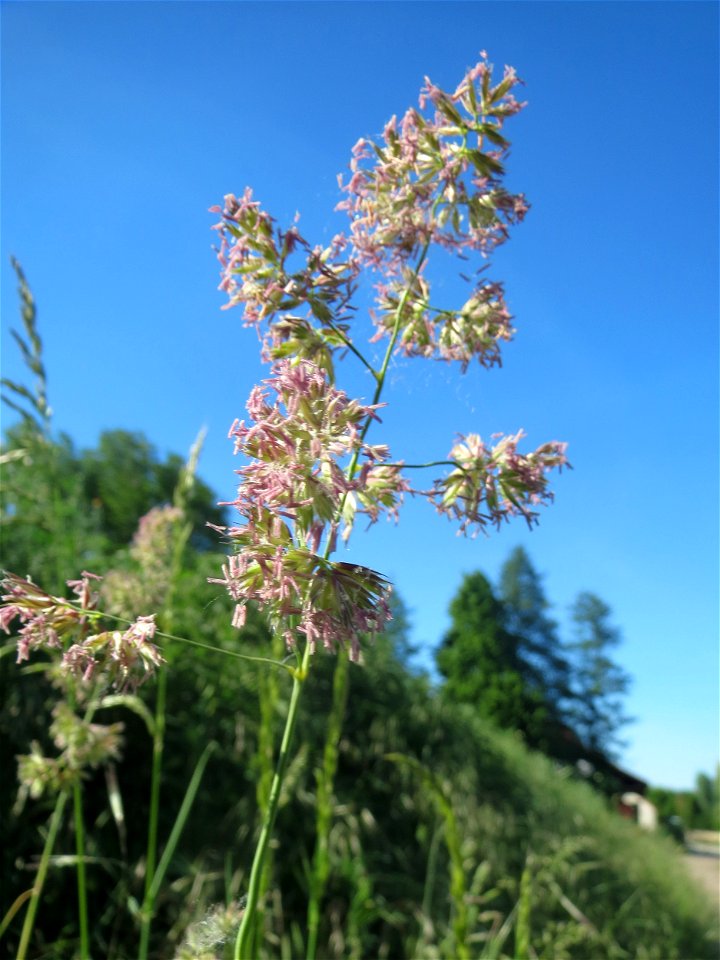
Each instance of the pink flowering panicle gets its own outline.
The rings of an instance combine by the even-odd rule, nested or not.
[[[227,307],[243,306],[245,324],[256,328],[263,339],[263,355],[267,361],[292,356],[305,358],[333,374],[332,353],[339,347],[347,347],[351,301],[359,266],[346,252],[346,238],[341,234],[336,235],[328,246],[311,246],[302,236],[296,224],[285,230],[278,228],[273,220],[252,197],[249,187],[239,199],[233,194],[225,195],[223,207],[215,206],[209,210],[222,216],[215,228],[220,234],[219,260],[223,268],[220,288],[229,295]]]
[[[524,107],[514,97],[511,90],[520,82],[512,69],[506,68],[502,82],[492,85],[492,67],[485,58],[465,76],[453,94],[446,93],[426,79],[419,100],[419,109],[409,108],[400,121],[394,115],[385,126],[381,140],[360,139],[353,149],[350,181],[340,184],[348,197],[339,205],[351,218],[351,241],[362,264],[383,269],[386,274],[401,274],[404,267],[413,263],[427,244],[434,243],[454,252],[473,250],[486,254],[507,238],[509,226],[523,218],[528,208],[523,195],[510,195],[501,184],[510,144],[501,133],[505,119]]]
[[[60,657],[61,670],[85,683],[102,681],[124,690],[134,688],[163,662],[160,652],[152,642],[155,630],[154,616],[140,617],[126,630],[108,630],[91,633],[103,615],[97,610],[98,595],[92,590],[92,583],[101,581],[101,577],[85,572],[80,579],[67,582],[75,595],[75,601],[53,596],[28,580],[6,571],[0,584],[3,591],[0,601],[0,626],[8,635],[15,620],[19,623],[17,663],[29,659],[31,651],[44,650]]]
[[[263,330],[265,359],[295,356],[313,361],[334,376],[333,355],[338,349],[352,348],[352,298],[362,269],[376,274],[376,307],[373,313],[378,338],[390,335],[401,353],[460,362],[464,370],[473,358],[487,367],[500,362],[500,343],[511,339],[514,331],[501,284],[481,276],[458,311],[433,306],[425,268],[433,245],[464,258],[474,252],[486,257],[508,237],[510,227],[523,219],[528,208],[523,194],[510,194],[502,184],[509,144],[501,131],[506,120],[525,106],[514,98],[513,90],[520,82],[512,69],[506,67],[502,80],[492,83],[492,67],[484,56],[451,94],[443,91],[426,79],[418,109],[410,108],[400,121],[392,116],[379,140],[360,139],[353,149],[350,180],[339,182],[347,197],[337,206],[350,217],[349,234],[337,233],[327,246],[313,246],[302,237],[296,224],[282,231],[247,190],[240,198],[228,193],[223,205],[210,208],[222,218],[215,228],[220,236],[221,289],[228,294],[228,306],[242,305],[245,323]]]
[[[547,473],[566,464],[564,443],[546,443],[529,455],[518,452],[522,432],[487,446],[476,433],[459,438],[446,460],[409,465],[392,459],[385,444],[368,444],[394,356],[421,357],[458,362],[463,373],[474,360],[486,368],[501,364],[501,346],[515,335],[502,284],[486,277],[487,259],[529,209],[523,194],[511,194],[503,184],[509,144],[503,133],[505,121],[523,107],[512,93],[520,81],[509,67],[496,83],[485,53],[451,94],[426,79],[418,107],[388,121],[380,138],[359,140],[353,149],[348,181],[338,180],[344,197],[336,208],[349,217],[349,227],[326,244],[313,246],[294,225],[283,231],[247,190],[239,197],[227,194],[216,229],[220,238],[221,288],[261,337],[263,359],[272,365],[271,376],[252,390],[247,406],[250,422],[235,420],[230,432],[237,454],[245,458],[234,506],[240,518],[236,526],[219,529],[233,545],[220,577],[210,581],[224,586],[234,603],[233,626],[243,628],[249,602],[259,605],[297,660],[280,757],[250,875],[246,907],[237,934],[234,957],[249,956],[290,735],[297,716],[300,688],[310,669],[310,656],[320,647],[333,652],[341,648],[358,661],[363,639],[380,631],[389,618],[389,582],[367,566],[330,559],[340,539],[347,540],[360,513],[372,524],[383,515],[396,520],[405,493],[423,493],[441,511],[459,523],[461,532],[474,532],[520,514],[532,525],[538,506],[551,500]],[[370,403],[354,400],[336,386],[336,357],[341,354],[360,362],[373,381]],[[438,302],[429,277],[445,276],[447,262],[462,259],[464,288],[459,307]],[[372,360],[364,354],[352,300],[363,281],[372,300]],[[442,464],[450,468],[428,491],[410,490],[406,472]],[[345,708],[336,683],[332,711],[336,723]],[[325,769],[318,783],[331,797],[333,773]],[[312,894],[310,916],[322,900],[324,880]],[[472,279],[466,265],[472,256],[480,265]]]
[[[519,454],[517,446],[525,434],[520,430],[516,435],[497,438],[494,446],[488,447],[477,434],[460,436],[448,455],[454,467],[446,476],[436,480],[428,496],[439,512],[460,523],[459,532],[476,534],[491,524],[497,528],[516,515],[523,516],[530,527],[537,522],[537,507],[553,500],[547,475],[550,470],[567,466],[566,444],[554,441],[544,444],[531,454]]]
[[[406,355],[432,357],[459,362],[464,370],[474,357],[486,367],[500,362],[499,342],[512,339],[513,331],[502,285],[481,277],[460,310],[445,309],[432,305],[430,283],[424,272],[433,245],[464,258],[474,252],[486,257],[509,236],[509,228],[523,219],[528,208],[523,194],[511,194],[501,185],[509,143],[501,132],[505,120],[524,106],[513,98],[512,90],[520,81],[508,67],[500,83],[492,84],[492,68],[484,58],[450,95],[427,80],[420,97],[420,109],[410,108],[400,121],[393,116],[377,141],[362,139],[354,146],[350,181],[340,184],[348,197],[338,206],[351,218],[350,243],[357,259],[380,274],[374,318],[380,337],[399,332],[397,348]]]
[[[235,602],[233,624],[243,626],[248,602],[258,602],[292,649],[302,633],[311,649],[346,646],[357,659],[361,634],[379,631],[387,617],[388,582],[367,567],[331,561],[338,539],[347,540],[360,513],[372,523],[383,515],[396,519],[405,493],[424,493],[440,512],[459,522],[460,532],[474,532],[519,515],[534,524],[539,506],[552,500],[547,473],[567,465],[564,443],[546,443],[529,455],[518,452],[522,432],[487,446],[475,433],[459,439],[449,454],[449,472],[428,490],[411,490],[403,461],[392,462],[387,446],[367,444],[393,354],[457,361],[463,372],[474,359],[487,368],[501,363],[501,345],[514,335],[502,284],[486,277],[487,259],[529,209],[523,195],[510,193],[503,184],[509,148],[504,123],[525,106],[513,94],[520,82],[511,67],[496,81],[485,53],[453,92],[445,92],[426,78],[417,107],[389,120],[380,138],[359,140],[353,149],[349,180],[339,179],[344,197],[337,207],[350,218],[347,234],[338,234],[325,246],[314,246],[300,234],[297,222],[283,231],[247,190],[239,198],[229,193],[219,213],[221,284],[232,306],[242,306],[245,324],[258,328],[273,375],[252,391],[247,405],[250,423],[235,421],[231,431],[236,453],[246,458],[234,506],[241,518],[239,525],[222,529],[235,547],[218,579]],[[436,305],[427,267],[435,256],[468,262],[473,256],[480,265],[469,287],[459,308]],[[376,368],[364,355],[354,336],[353,297],[364,276],[374,287],[373,342],[385,341],[385,358]],[[340,350],[356,356],[373,378],[375,393],[369,405],[352,399],[335,386],[335,356]]]
[[[343,538],[348,538],[356,512],[364,512],[374,521],[384,511],[394,514],[407,486],[396,467],[382,473],[386,448],[368,447],[363,441],[363,426],[378,416],[376,407],[353,400],[331,384],[326,371],[308,361],[280,360],[274,367],[273,376],[252,391],[247,406],[252,424],[236,421],[230,431],[236,452],[250,461],[237,472],[241,479],[236,500],[232,502],[244,524],[223,530],[238,549],[223,568],[223,583],[236,603],[234,625],[243,626],[247,601],[260,602],[291,647],[295,645],[295,629],[306,636],[313,649],[318,642],[331,651],[347,642],[351,657],[358,658],[360,634],[377,632],[388,617],[387,597],[390,587],[380,575],[363,566],[334,563],[327,558],[335,547],[340,523],[344,523]],[[362,464],[354,474],[340,464],[353,461]]]

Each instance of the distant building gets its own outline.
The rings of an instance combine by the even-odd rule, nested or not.
[[[641,828],[653,831],[657,829],[658,823],[658,811],[654,804],[638,793],[628,791],[621,796],[618,809],[622,815],[634,820]]]

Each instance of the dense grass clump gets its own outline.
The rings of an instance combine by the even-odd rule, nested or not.
[[[347,706],[337,746],[337,766],[327,855],[328,883],[319,908],[318,955],[328,957],[433,957],[654,958],[658,960],[715,957],[717,948],[711,907],[686,875],[678,850],[662,837],[645,834],[615,813],[608,801],[564,768],[527,749],[518,736],[495,730],[466,707],[445,702],[427,679],[410,671],[396,653],[398,642],[385,636],[368,653],[363,667],[325,658],[311,679],[298,728],[298,750],[282,797],[263,917],[262,957],[301,957],[305,950],[306,913],[315,840],[316,779],[321,766],[335,669],[348,670]],[[221,956],[234,935],[270,755],[265,757],[283,712],[287,684],[241,664],[218,664],[219,653],[181,649],[171,657],[167,696],[166,758],[159,832],[167,837],[195,763],[209,741],[218,743],[168,872],[153,931],[150,956]],[[136,955],[137,921],[127,914],[141,894],[151,746],[140,716],[119,710],[106,718],[125,720],[125,756],[111,773],[97,771],[85,784],[89,897],[93,951],[118,959]],[[75,839],[67,822],[56,847],[35,932],[35,954],[59,958],[73,953],[76,908],[65,879]],[[15,754],[27,749],[22,737],[38,735],[56,693],[35,673],[27,673],[3,657],[3,738]],[[44,800],[11,811],[14,791],[8,777],[2,794],[6,868],[5,910],[26,885],[48,811]],[[223,630],[221,611],[195,595],[188,576],[186,596],[194,601],[177,614],[178,628],[203,636],[195,611],[205,609],[205,627],[221,645],[240,642],[256,653],[269,652],[263,623],[256,617],[239,637]],[[122,830],[108,809],[108,786],[122,801]],[[155,693],[148,684],[138,692],[151,705]],[[3,938],[4,956],[12,955],[11,935]]]

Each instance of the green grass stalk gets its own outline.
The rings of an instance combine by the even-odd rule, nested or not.
[[[77,863],[76,867],[78,891],[78,905],[80,940],[80,955],[82,960],[86,960],[90,957],[88,927],[86,878],[85,861],[85,835],[83,809],[82,785],[79,779],[74,785],[73,792]]]
[[[333,811],[333,790],[339,755],[339,743],[347,704],[349,664],[348,658],[339,656],[335,665],[333,680],[333,699],[328,721],[322,766],[317,775],[316,806],[316,843],[310,885],[310,893],[307,916],[308,931],[307,960],[316,960],[320,917],[320,909],[330,871],[329,850],[329,840]]]
[[[139,960],[147,960],[151,927],[154,911],[154,898],[151,894],[155,874],[158,840],[158,826],[162,772],[162,761],[164,746],[166,694],[167,690],[167,670],[161,669],[158,674],[157,694],[153,730],[153,747],[147,846],[144,897],[140,915],[141,921]]]
[[[443,825],[441,820],[438,818],[433,834],[428,855],[425,884],[423,892],[422,909],[423,915],[427,918],[431,918],[432,914],[433,896],[435,887],[437,872],[437,863]]]
[[[167,669],[159,670],[155,715],[153,730],[153,750],[144,897],[141,912],[141,928],[139,960],[147,960],[151,925],[155,910],[155,899],[159,888],[156,884],[155,868],[158,845],[158,826],[166,718],[167,680]],[[182,570],[184,551],[192,531],[192,523],[184,522],[174,539],[172,556],[162,614],[162,621],[167,630],[171,630],[173,623],[173,599],[177,583]],[[174,505],[187,515],[189,497],[194,486],[198,462],[205,436],[204,428],[198,435],[191,449],[188,461],[181,473],[174,494]],[[171,846],[170,839],[166,848]]]
[[[255,926],[255,919],[275,816],[292,740],[302,685],[306,677],[309,663],[309,644],[306,644],[300,670],[293,675],[293,686],[278,760],[271,788],[269,800],[251,868],[247,902],[236,940],[234,960],[247,960]],[[399,333],[403,313],[412,287],[409,283],[398,304],[393,328],[380,370],[374,372],[376,383],[372,404],[377,404],[381,397],[390,361]],[[417,276],[421,270],[428,253],[430,242],[428,239],[421,252],[413,276]],[[356,471],[359,455],[359,447],[352,455],[346,474],[352,479]],[[360,442],[364,441],[373,418],[368,417],[361,431]],[[357,354],[368,369],[373,368],[355,348],[353,352]],[[331,796],[334,772],[326,787]],[[342,515],[343,501],[338,512],[338,517]],[[329,830],[329,818],[325,829]],[[316,933],[313,949],[316,949]],[[344,712],[343,705],[340,721]]]
[[[274,718],[278,695],[278,674],[274,671],[267,671],[260,669],[258,673],[258,689],[260,713],[260,725],[258,735],[258,757],[260,770],[256,792],[258,810],[265,810],[268,806],[274,770],[275,742]],[[260,884],[259,898],[261,902],[268,889],[272,872],[272,848],[268,852]],[[284,646],[282,638],[274,635],[272,642],[273,656],[282,656],[278,648]],[[262,940],[263,918],[259,915],[255,935],[258,940]]]
[[[316,841],[310,885],[310,894],[307,917],[308,927],[308,946],[306,951],[308,960],[315,960],[319,928],[320,908],[329,875],[329,835],[332,819],[332,797],[338,758],[339,741],[346,708],[349,664],[340,657],[336,665],[333,681],[333,700],[330,712],[322,766],[317,782],[316,821]],[[376,383],[372,404],[377,404],[381,398],[391,357],[399,334],[402,315],[412,287],[408,284],[397,307],[393,328],[380,369],[376,371],[358,350],[353,350],[375,377]],[[429,240],[423,247],[412,277],[418,277],[429,251]],[[360,448],[353,453],[347,469],[347,476],[352,479],[357,469]],[[361,432],[360,441],[364,441],[373,418],[368,417]],[[344,498],[338,514],[342,516]]]
[[[515,954],[518,960],[523,960],[530,957],[530,932],[531,910],[532,876],[530,861],[530,856],[528,856],[521,876],[515,935]]]
[[[17,960],[26,960],[28,947],[33,928],[38,905],[47,874],[50,858],[61,823],[68,794],[63,790],[58,796],[50,821],[46,839],[24,922],[17,954]]]
[[[388,754],[387,759],[413,771],[427,789],[435,807],[444,824],[446,845],[450,861],[450,896],[453,908],[452,912],[453,950],[451,956],[460,960],[471,960],[468,946],[469,920],[467,898],[467,883],[462,854],[459,828],[452,805],[441,782],[433,773],[414,758],[398,754]]]
[[[304,652],[300,669],[294,674],[292,690],[277,762],[269,797],[251,869],[246,905],[238,932],[234,952],[234,960],[250,960],[250,942],[256,927],[256,915],[262,879],[278,806],[280,793],[289,756],[298,712],[299,701],[303,683],[307,675],[311,647],[307,644]]]
[[[154,904],[159,892],[167,870],[173,856],[198,791],[206,765],[217,746],[215,742],[211,741],[204,750],[196,766],[190,781],[166,845],[157,867],[149,892],[149,901]]]

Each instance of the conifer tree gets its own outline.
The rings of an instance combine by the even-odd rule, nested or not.
[[[509,556],[501,571],[499,594],[503,606],[506,628],[516,637],[517,651],[522,673],[530,689],[536,691],[544,700],[550,717],[557,721],[564,720],[569,706],[570,690],[570,667],[558,634],[557,624],[548,614],[549,605],[544,592],[540,575],[533,565],[524,548],[518,546]]]
[[[619,744],[618,732],[630,719],[624,714],[622,698],[629,688],[630,677],[611,657],[611,651],[621,643],[620,633],[610,622],[611,610],[600,598],[589,592],[579,594],[572,608],[572,618],[575,629],[575,639],[569,646],[573,661],[573,702],[570,713],[573,726],[586,748],[600,752],[611,758]]]
[[[520,730],[534,746],[541,739],[546,721],[546,709],[542,697],[529,686],[523,674],[523,665],[519,655],[517,637],[505,627],[503,606],[494,594],[491,584],[481,572],[465,575],[459,590],[450,605],[452,624],[436,654],[437,668],[445,679],[444,694],[455,702],[469,703],[475,706],[479,714],[502,728]]]

